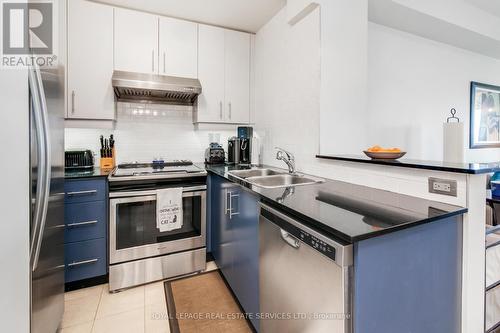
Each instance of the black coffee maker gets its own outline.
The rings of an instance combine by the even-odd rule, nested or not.
[[[239,140],[239,164],[248,165],[252,164],[251,163],[252,140],[253,134],[253,127],[238,127],[237,131]]]

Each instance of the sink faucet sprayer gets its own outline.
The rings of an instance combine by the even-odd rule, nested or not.
[[[276,158],[277,160],[281,160],[287,164],[288,168],[290,174],[295,174],[295,162],[294,155],[290,152],[278,147],[275,147],[276,151],[277,149]]]

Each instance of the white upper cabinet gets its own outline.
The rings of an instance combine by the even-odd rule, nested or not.
[[[250,115],[250,34],[230,30],[225,30],[225,96],[227,112],[227,121],[237,123],[248,123]]]
[[[82,0],[70,0],[68,4],[68,59],[67,72],[68,78],[67,83],[68,99],[67,112],[66,117],[72,119],[94,119],[111,120],[115,118],[115,111],[114,94],[111,82],[113,70],[113,8],[108,6]],[[88,23],[91,18],[91,24]]]
[[[114,8],[114,68],[117,70],[146,73],[158,74],[158,67],[158,17],[154,15],[141,12],[118,8]]]
[[[225,55],[224,47],[225,33],[225,29],[199,24],[198,71],[198,75],[202,88],[202,93],[198,98],[197,117],[196,122],[225,122],[225,95],[224,77],[225,63],[224,59]]]
[[[199,123],[208,122],[244,124],[249,123],[250,119],[250,34],[200,24],[198,40],[198,73],[202,88],[202,93],[198,98],[198,106],[194,121]]]
[[[197,23],[164,17],[160,17],[159,22],[159,74],[191,78],[198,78],[198,25]]]

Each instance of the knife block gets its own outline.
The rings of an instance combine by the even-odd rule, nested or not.
[[[112,153],[112,157],[104,158],[101,157],[100,160],[100,168],[104,170],[108,169],[113,169],[115,166],[115,150],[113,147]]]

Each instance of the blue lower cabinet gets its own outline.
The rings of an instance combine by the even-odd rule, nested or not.
[[[99,201],[94,202],[67,204],[65,207],[65,242],[68,243],[107,237],[106,236],[107,222],[106,206],[105,202]]]
[[[354,325],[356,333],[369,333],[380,332],[389,333],[412,332],[440,333],[447,332],[460,332],[461,318],[461,297],[462,267],[461,263],[462,245],[462,217],[452,217],[358,242],[354,246]]]
[[[255,317],[259,310],[259,264],[259,239],[258,235],[259,217],[259,210],[258,205],[259,197],[245,190],[241,186],[226,180],[220,176],[210,175],[209,188],[211,199],[210,211],[211,231],[211,243],[212,254],[222,273],[242,307],[249,317],[255,329],[259,330],[259,323]]]
[[[104,238],[98,239],[65,244],[65,262],[66,268],[65,273],[65,282],[71,282],[104,275],[106,274],[106,239]]]
[[[106,275],[107,271],[107,252],[108,207],[107,182],[105,178],[94,178],[92,179],[84,179],[66,180],[65,185],[65,212],[64,216],[65,222],[65,259],[66,271],[65,282],[67,283]]]

